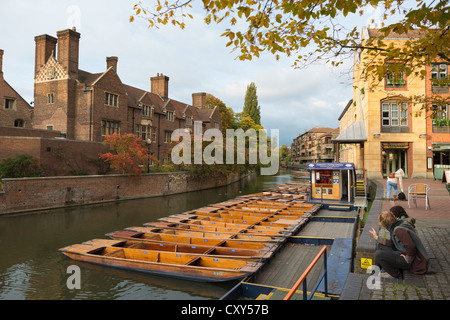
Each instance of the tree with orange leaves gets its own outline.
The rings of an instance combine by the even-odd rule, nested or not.
[[[111,135],[108,135],[103,143],[105,145],[109,145],[110,152],[103,154],[99,154],[100,158],[109,163],[111,167],[118,172],[132,176],[140,177],[142,173],[141,165],[142,166],[146,167],[151,158],[146,150],[146,143],[132,134],[120,135],[115,133]]]

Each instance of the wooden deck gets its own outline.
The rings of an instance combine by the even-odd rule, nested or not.
[[[298,233],[298,236],[308,237],[329,238],[351,238],[353,234],[354,225],[352,223],[336,222],[311,221]]]
[[[299,244],[288,243],[277,253],[276,257],[263,267],[261,271],[254,277],[252,282],[262,285],[290,289],[296,282],[302,274],[319,252],[323,246],[311,246]],[[307,277],[307,286],[308,290],[312,289],[323,271],[323,260],[322,257]],[[330,251],[328,245],[327,252],[327,255]],[[302,290],[301,286],[298,290]]]

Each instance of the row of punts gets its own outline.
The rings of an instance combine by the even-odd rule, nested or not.
[[[161,218],[156,221],[144,223],[142,226],[130,227],[106,234],[107,239],[95,239],[61,248],[60,252],[69,258],[80,261],[118,268],[192,280],[213,282],[239,280],[256,272],[274,255],[290,236],[295,235],[320,208],[318,204],[307,203],[303,200],[305,186],[283,185],[260,193],[242,196],[225,202],[214,204],[194,210]]]

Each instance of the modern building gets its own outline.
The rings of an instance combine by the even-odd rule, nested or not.
[[[306,131],[295,138],[291,146],[291,159],[293,163],[297,164],[309,162],[334,162],[334,145],[332,141],[339,133],[339,128],[334,129],[327,127],[316,127]]]
[[[437,116],[429,113],[430,117],[426,117],[423,104],[407,102],[418,96],[444,95],[448,96],[448,83],[443,87],[447,87],[446,93],[438,93],[433,90],[432,79],[439,78],[445,78],[444,73],[435,73],[439,70],[448,71],[448,65],[442,63],[424,68],[427,72],[427,76],[423,78],[413,73],[407,77],[405,73],[397,74],[389,74],[380,81],[365,77],[365,71],[368,65],[367,53],[363,51],[355,55],[353,83],[353,96],[339,117],[341,134],[333,141],[339,145],[339,161],[351,162],[355,163],[356,168],[365,170],[369,178],[380,179],[401,168],[409,178],[424,178],[433,176],[433,168],[436,163],[448,162],[447,148],[450,148],[450,133],[437,132],[436,117],[448,118],[448,106],[434,106],[442,112]],[[383,41],[387,46],[392,45],[399,47],[407,45],[407,41],[418,39],[421,35],[415,31],[408,34],[392,34]],[[380,32],[376,29],[363,29],[361,41],[363,45],[369,37],[376,37]]]

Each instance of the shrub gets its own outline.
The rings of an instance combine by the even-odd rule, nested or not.
[[[0,163],[0,178],[11,178],[32,177],[36,177],[40,176],[43,172],[43,170],[39,164],[38,160],[29,155],[19,154],[12,158],[8,158],[4,160]]]

